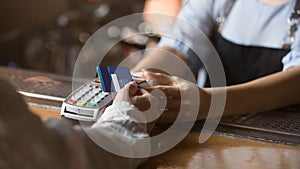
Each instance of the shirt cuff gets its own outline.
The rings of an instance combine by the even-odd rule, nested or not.
[[[300,66],[300,51],[293,51],[289,52],[282,60],[283,66],[283,71],[285,71],[290,68],[297,66]]]
[[[163,36],[158,44],[158,47],[169,46],[183,53],[185,57],[189,59],[189,55],[188,54],[190,49],[186,43],[187,42],[183,42],[183,40],[179,40],[174,37],[168,36]]]
[[[127,135],[132,135],[133,137],[140,138],[146,137],[148,136],[147,131],[147,125],[145,124],[140,123],[135,120],[132,115],[136,113],[142,113],[133,105],[127,102],[122,102],[114,103],[114,104],[106,108],[105,112],[103,114],[100,118],[93,126],[94,127],[107,123],[118,131],[119,133]],[[119,126],[121,127],[116,127]]]
[[[192,46],[192,45],[187,42],[186,42],[183,40],[176,39],[175,37],[167,36],[163,36],[158,44],[158,47],[168,46],[173,48],[181,52],[184,56],[184,57],[188,59],[190,63],[189,66],[191,69],[193,73],[197,73],[197,72],[202,66],[203,65],[199,57],[191,50]]]

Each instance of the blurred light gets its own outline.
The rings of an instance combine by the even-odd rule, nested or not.
[[[116,26],[112,26],[108,28],[107,33],[109,37],[115,38],[119,37],[121,33],[120,29]]]
[[[132,30],[128,27],[123,27],[121,32],[121,36],[123,39],[130,38],[133,34]]]
[[[84,43],[89,39],[91,35],[89,33],[85,32],[81,32],[79,35],[79,41],[83,43]]]
[[[104,3],[102,4],[96,9],[94,13],[96,17],[101,18],[107,15],[110,11],[110,6],[108,4]]]
[[[145,22],[144,22],[140,24],[138,28],[140,32],[142,32],[148,34],[155,33],[155,31],[153,27],[151,27],[153,26]]]
[[[60,27],[66,27],[69,23],[69,18],[67,16],[63,15],[59,17],[58,16],[57,22]]]

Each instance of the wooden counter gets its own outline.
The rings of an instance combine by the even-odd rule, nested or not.
[[[284,145],[282,144],[275,144],[252,140],[217,135],[213,135],[209,140],[202,144],[198,143],[199,132],[191,132],[182,142],[171,150],[165,153],[148,159],[145,163],[140,166],[140,169],[300,169],[300,147]],[[59,111],[48,110],[31,106],[30,110],[43,118],[50,117],[59,117]]]
[[[198,143],[199,132],[191,132],[181,143],[171,150],[161,155],[151,158],[139,168],[144,169],[300,169],[300,147],[289,146],[285,145],[267,143],[263,142],[217,135],[213,135],[209,140],[202,144]]]

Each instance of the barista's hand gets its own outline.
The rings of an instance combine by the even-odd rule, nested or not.
[[[142,73],[142,77],[155,81],[155,83],[158,85],[147,88],[149,92],[156,90],[161,90],[164,94],[155,97],[162,102],[167,101],[166,107],[159,107],[164,111],[158,121],[158,123],[167,123],[174,122],[178,117],[180,121],[189,121],[196,120],[199,107],[200,104],[199,99],[199,89],[196,84],[193,83],[180,78],[159,73],[154,73],[145,69]],[[180,111],[183,111],[181,115]],[[155,92],[151,93],[152,94]],[[180,117],[179,115],[180,112]]]

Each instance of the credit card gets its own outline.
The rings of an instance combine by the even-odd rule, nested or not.
[[[132,77],[130,73],[130,71],[128,67],[124,67],[106,66],[98,66],[96,67],[102,88],[103,91],[106,92],[117,92],[121,89],[128,83],[131,81],[132,81]]]

